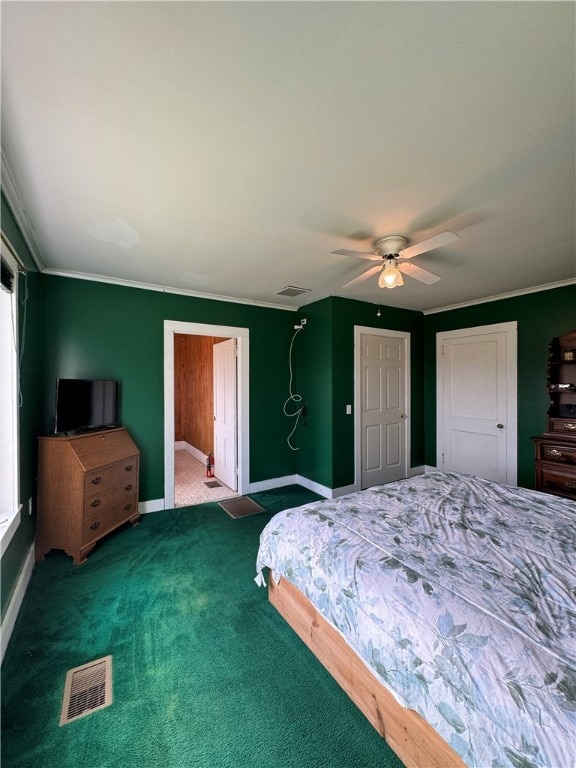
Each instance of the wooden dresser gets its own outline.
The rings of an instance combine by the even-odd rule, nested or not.
[[[71,556],[75,564],[83,563],[99,539],[128,521],[133,525],[138,522],[139,451],[126,429],[120,428],[71,436],[39,437],[39,466],[36,541],[36,561],[43,560],[46,553],[53,549],[61,549]]]
[[[535,471],[536,479],[536,489],[542,491],[576,500],[576,330],[553,339],[549,347],[547,375],[547,389],[550,399],[550,405],[547,415],[547,432],[533,439],[536,449]]]

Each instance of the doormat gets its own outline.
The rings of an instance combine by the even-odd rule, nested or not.
[[[205,481],[204,484],[209,488],[214,488],[221,487],[221,483],[220,482],[216,480],[211,480],[213,481]]]
[[[236,519],[257,514],[265,509],[248,496],[242,496],[218,503],[227,513],[231,517]]]

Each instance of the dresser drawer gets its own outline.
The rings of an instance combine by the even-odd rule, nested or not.
[[[105,533],[115,528],[132,517],[138,515],[138,503],[136,495],[134,494],[109,507],[89,518],[85,518],[83,526],[83,544],[86,544],[101,537]]]
[[[551,432],[560,433],[567,435],[572,435],[576,436],[576,420],[570,419],[550,418],[549,423],[549,428]]]
[[[567,468],[559,467],[555,467],[548,465],[540,464],[537,468],[540,484],[539,490],[576,499],[576,471],[571,471]]]
[[[120,462],[104,467],[86,473],[84,481],[85,495],[92,495],[96,489],[121,482],[123,478],[138,475],[138,468],[139,456],[132,456]]]
[[[539,447],[539,458],[544,461],[549,462],[572,465],[576,466],[576,441],[574,445],[567,445],[559,443],[549,442],[551,443],[542,443]]]
[[[137,475],[129,475],[120,482],[99,486],[97,492],[90,496],[88,496],[84,499],[83,518],[86,519],[110,507],[120,503],[126,499],[130,499],[137,491]]]

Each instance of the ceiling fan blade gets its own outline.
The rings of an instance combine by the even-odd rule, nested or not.
[[[363,281],[367,279],[374,274],[382,269],[382,265],[376,265],[378,266],[372,267],[354,279],[343,286],[343,288],[346,288]]]
[[[412,263],[399,263],[398,267],[401,272],[425,284],[431,285],[442,279],[440,277]]]
[[[432,237],[401,250],[399,255],[403,258],[408,259],[453,242],[460,237],[452,231],[445,231]]]
[[[382,260],[381,256],[373,252],[361,252],[350,250],[343,249],[339,249],[331,252],[332,254],[341,255],[352,256],[366,259],[371,260]]]

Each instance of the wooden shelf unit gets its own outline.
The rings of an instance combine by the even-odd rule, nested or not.
[[[535,469],[536,489],[542,491],[576,500],[576,329],[553,339],[549,346],[549,352],[547,372],[547,390],[550,400],[546,423],[546,433],[533,438],[536,449]]]
[[[128,521],[133,525],[139,521],[138,502],[140,452],[125,428],[119,428],[68,436],[39,437],[39,462],[36,542],[36,560],[40,562],[51,549],[61,549],[71,556],[75,564],[83,563],[99,539]]]

